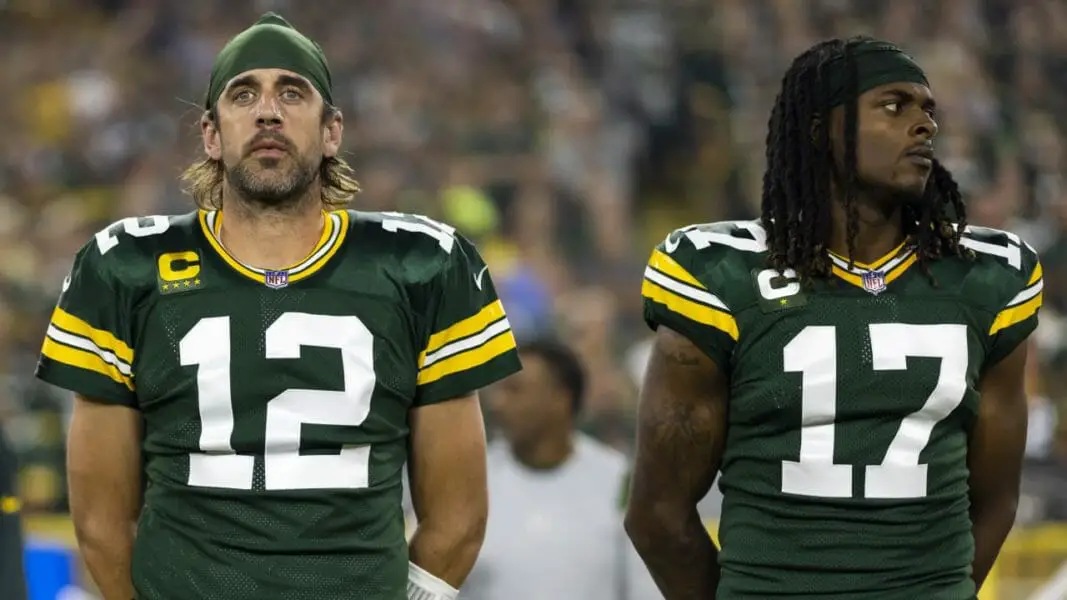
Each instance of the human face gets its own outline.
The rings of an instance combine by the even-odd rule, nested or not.
[[[556,426],[569,427],[571,409],[570,400],[545,360],[534,353],[521,353],[523,369],[494,386],[487,395],[487,406],[509,444],[521,446],[538,442],[541,437],[555,431]]]
[[[241,74],[229,82],[217,102],[217,123],[205,118],[202,127],[205,149],[209,156],[222,162],[227,182],[241,197],[264,206],[277,207],[298,202],[314,182],[323,159],[337,155],[343,129],[340,113],[323,118],[325,105],[321,96],[307,80],[292,72],[280,69],[256,69]]]
[[[922,197],[932,169],[933,141],[939,131],[935,115],[936,104],[930,89],[924,85],[912,83],[892,83],[874,88],[859,96],[857,104],[857,180],[861,187],[870,190],[879,190],[913,199]],[[843,166],[844,146],[844,107],[836,107],[834,116],[833,137],[838,164]]]

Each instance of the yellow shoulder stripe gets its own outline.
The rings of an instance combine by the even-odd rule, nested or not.
[[[516,348],[516,342],[511,330],[508,328],[479,346],[436,362],[418,372],[417,385],[427,385],[448,376],[478,367],[503,354]]]
[[[80,337],[90,340],[100,349],[112,352],[118,358],[128,364],[132,364],[134,352],[127,344],[120,340],[113,334],[105,330],[94,328],[85,321],[65,311],[57,305],[52,316],[52,323],[58,328]]]
[[[703,289],[707,289],[704,285],[667,254],[657,249],[653,252],[648,264],[651,267],[673,278],[698,288]]]
[[[46,336],[42,348],[42,355],[59,363],[78,368],[98,373],[107,377],[132,391],[135,389],[132,378],[123,374],[117,366],[110,364],[97,354],[89,351],[61,344]]]
[[[450,326],[445,329],[430,336],[424,349],[420,354],[418,363],[420,367],[424,364],[427,355],[440,349],[451,342],[478,333],[505,315],[505,311],[499,299],[482,308],[479,312]]]
[[[1039,292],[1036,296],[1027,301],[1012,307],[1006,309],[998,313],[989,331],[989,335],[994,335],[1000,331],[1023,321],[1035,314],[1042,305],[1043,299],[1043,292]]]
[[[680,315],[692,321],[713,327],[727,334],[735,341],[739,339],[739,332],[736,320],[733,316],[727,313],[705,305],[697,303],[673,292],[645,278],[642,284],[642,296],[665,306],[671,311]]]
[[[1033,285],[1035,283],[1043,277],[1043,272],[1042,266],[1039,261],[1035,266],[1031,276],[1028,281],[1027,286]]]

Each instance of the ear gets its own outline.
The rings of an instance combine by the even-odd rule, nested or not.
[[[818,145],[824,123],[821,115],[815,114],[812,119],[809,131],[810,139],[813,144]]]
[[[327,158],[332,158],[338,154],[342,142],[343,134],[343,115],[339,109],[334,109],[333,113],[326,121],[323,126],[323,155]]]
[[[221,160],[222,150],[220,133],[214,120],[212,120],[210,112],[205,112],[201,119],[202,139],[205,153],[213,160]]]

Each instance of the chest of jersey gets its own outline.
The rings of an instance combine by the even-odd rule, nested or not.
[[[375,478],[371,447],[379,454],[403,438],[406,415],[416,391],[416,326],[399,289],[390,287],[385,277],[343,277],[338,272],[276,290],[220,270],[212,271],[208,262],[196,291],[157,295],[137,313],[138,355],[138,400],[147,423],[146,449],[153,455],[192,453],[187,482],[208,487],[285,489],[335,487],[365,487]],[[254,485],[255,473],[266,478]]]
[[[730,451],[782,461],[779,486],[782,492],[821,497],[850,497],[857,493],[868,498],[925,497],[930,485],[926,469],[931,453],[965,453],[967,432],[978,404],[977,381],[984,354],[982,316],[969,309],[951,290],[923,293],[870,295],[859,290],[841,289],[798,294],[776,308],[765,303],[738,316],[742,333],[731,370]]]

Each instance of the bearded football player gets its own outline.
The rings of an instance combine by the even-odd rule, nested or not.
[[[657,331],[640,405],[636,462],[626,526],[667,600],[730,600],[768,597],[955,600],[975,598],[1012,525],[1018,499],[1027,412],[1024,388],[1025,341],[1035,328],[1042,299],[1042,270],[1034,250],[1012,233],[968,226],[957,185],[932,152],[938,128],[935,100],[925,74],[913,59],[891,44],[867,38],[822,42],[799,56],[786,73],[770,118],[760,220],[699,225],[673,231],[651,255],[642,288],[646,321]],[[719,473],[723,500],[718,551],[702,526],[695,507]]]
[[[214,61],[201,123],[205,159],[189,168],[184,178],[199,210],[186,215],[127,218],[101,231],[78,253],[50,323],[37,376],[76,393],[68,456],[71,510],[81,551],[106,600],[208,600],[453,599],[478,556],[487,514],[484,429],[476,390],[521,368],[508,322],[478,251],[451,227],[420,216],[343,210],[357,187],[350,168],[338,157],[343,131],[343,115],[333,104],[331,73],[319,45],[270,13],[229,42]],[[410,544],[405,540],[401,472],[407,462],[418,525]]]

